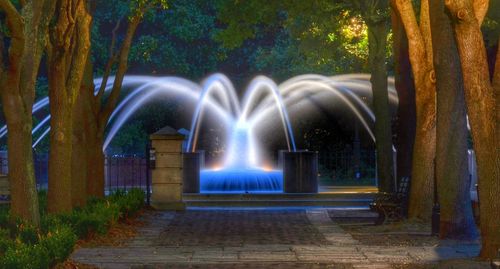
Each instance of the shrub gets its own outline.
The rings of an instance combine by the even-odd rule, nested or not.
[[[65,260],[71,253],[78,238],[86,238],[95,233],[102,234],[106,233],[110,227],[122,217],[134,215],[144,206],[144,191],[137,189],[133,189],[128,192],[120,191],[111,195],[106,199],[91,199],[85,207],[76,209],[69,213],[54,215],[46,214],[41,209],[41,229],[19,222],[15,225],[9,221],[8,209],[0,208],[0,268],[10,268],[14,269],[21,268],[47,268]],[[39,193],[40,203],[44,208],[46,204],[46,193]],[[1,222],[4,218],[7,222]]]
[[[37,243],[38,241],[39,234],[38,233],[38,229],[31,225],[19,224],[17,229],[18,237],[23,243],[32,245]]]
[[[40,241],[40,245],[45,248],[47,252],[52,266],[67,259],[71,253],[75,244],[77,240],[77,237],[73,230],[69,226],[63,225],[59,227],[52,230]]]
[[[110,201],[118,205],[123,218],[134,216],[144,206],[145,194],[141,189],[134,189],[129,190],[127,194],[123,191],[118,191],[113,194],[109,197]]]
[[[0,262],[0,268],[19,269],[40,269],[49,268],[50,262],[48,251],[44,247],[39,244],[33,245],[29,245],[21,243],[16,243],[7,249],[4,254]]]

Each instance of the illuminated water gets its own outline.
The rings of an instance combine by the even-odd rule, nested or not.
[[[329,77],[317,75],[303,75],[292,78],[279,85],[267,77],[261,76],[254,78],[246,89],[241,103],[230,80],[224,74],[214,74],[205,79],[201,84],[177,77],[126,76],[123,83],[124,88],[131,89],[117,107],[108,124],[108,130],[103,150],[107,148],[119,130],[137,110],[153,100],[175,98],[190,104],[193,112],[191,122],[184,125],[192,131],[187,140],[185,151],[195,152],[197,148],[202,124],[207,119],[221,124],[226,131],[226,141],[222,142],[224,155],[217,166],[201,171],[201,188],[203,192],[282,192],[282,172],[269,166],[265,156],[267,149],[262,148],[262,134],[271,132],[273,136],[283,137],[290,152],[296,149],[293,129],[289,117],[307,120],[308,115],[317,110],[317,103],[323,103],[329,106],[341,106],[343,110],[355,116],[368,134],[374,140],[372,129],[375,118],[371,108],[367,105],[371,98],[371,87],[368,74],[352,74]],[[48,97],[36,102],[32,112],[41,120],[33,129],[33,147],[37,146],[50,132],[50,115],[43,115],[49,102]],[[392,104],[398,103],[393,81],[389,78],[389,98]],[[0,138],[7,134],[7,129],[5,125],[0,130]],[[114,78],[110,78],[106,87],[106,91],[110,90]],[[99,89],[101,79],[95,79],[95,84]]]

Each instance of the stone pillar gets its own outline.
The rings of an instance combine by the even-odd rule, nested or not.
[[[310,151],[298,151],[296,152],[283,152],[283,169],[284,191],[286,193],[318,193],[318,153]]]
[[[187,152],[183,153],[183,193],[200,193],[200,171],[204,164],[204,151],[200,152]]]
[[[165,127],[150,136],[152,148],[154,148],[156,156],[156,162],[152,171],[152,189],[151,204],[153,208],[161,210],[185,210],[185,205],[182,200],[183,184],[183,172],[182,143],[185,138],[174,129],[170,127]]]

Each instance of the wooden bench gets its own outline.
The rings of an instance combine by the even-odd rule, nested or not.
[[[404,218],[405,214],[409,189],[409,177],[403,177],[395,193],[390,193],[382,192],[378,193],[374,200],[370,205],[370,209],[378,213],[379,217],[376,222],[377,225],[384,224],[390,222],[398,221]]]
[[[0,175],[0,204],[5,204],[10,202],[10,188],[8,179],[7,175],[1,174]]]

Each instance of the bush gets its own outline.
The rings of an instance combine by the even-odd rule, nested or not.
[[[73,230],[68,226],[63,225],[51,231],[40,241],[40,245],[47,250],[48,255],[52,265],[62,262],[67,259],[73,250],[73,248],[77,240],[77,237]]]
[[[16,225],[4,224],[3,219],[9,220],[8,210],[0,208],[0,223],[5,226],[0,228],[0,268],[10,268],[14,269],[21,268],[47,268],[65,260],[71,253],[78,238],[87,238],[95,233],[102,234],[106,233],[111,225],[115,223],[121,218],[135,215],[144,206],[144,191],[137,189],[133,189],[128,192],[119,191],[111,195],[106,199],[92,199],[85,207],[76,209],[69,213],[54,215],[46,214],[42,209],[41,224],[40,230],[20,222]],[[41,206],[46,206],[46,193],[39,193]]]
[[[31,225],[19,224],[17,229],[18,237],[20,241],[26,244],[30,244],[32,245],[38,243],[39,236],[37,228]]]
[[[5,252],[3,256],[0,260],[0,268],[19,269],[38,269],[49,268],[50,262],[48,251],[43,246],[39,244],[33,245],[29,245],[21,243],[15,243],[14,245],[8,248]]]
[[[131,189],[127,194],[123,191],[118,191],[112,194],[109,199],[114,203],[118,205],[121,213],[121,217],[124,218],[130,217],[136,215],[140,209],[144,207],[145,193],[140,189]]]

